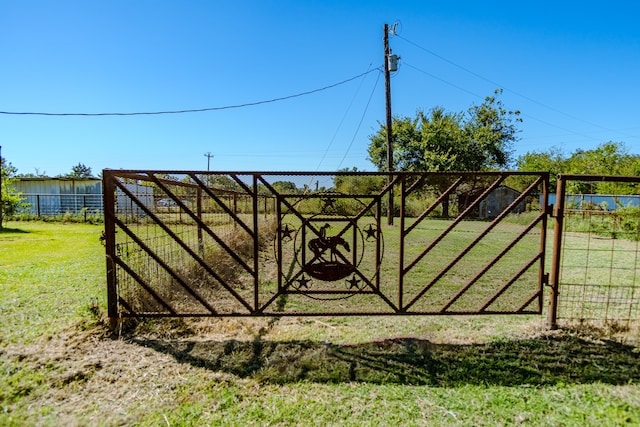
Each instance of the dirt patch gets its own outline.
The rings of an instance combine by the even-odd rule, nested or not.
[[[43,373],[35,381],[41,382],[44,386],[33,387],[17,378],[13,389],[22,388],[15,393],[31,401],[28,406],[33,408],[35,419],[54,418],[59,425],[90,424],[128,424],[139,417],[138,411],[155,408],[172,407],[175,403],[175,391],[187,377],[198,377],[204,380],[226,382],[233,375],[198,368],[178,361],[169,354],[163,353],[109,333],[103,326],[95,326],[87,330],[71,329],[57,336],[39,340],[27,346],[9,346],[0,351],[0,359],[26,373]],[[37,413],[39,407],[54,410],[44,417]],[[10,403],[5,410],[11,412],[12,408]]]
[[[78,325],[52,337],[39,339],[29,345],[4,347],[0,352],[0,365],[8,371],[10,393],[5,392],[4,411],[10,413],[18,408],[20,420],[28,424],[71,425],[125,425],[139,422],[150,414],[167,413],[199,398],[199,394],[213,395],[212,402],[219,402],[218,394],[237,389],[238,395],[248,396],[274,384],[295,384],[301,381],[328,383],[412,384],[439,387],[455,387],[467,385],[532,386],[597,383],[617,385],[640,381],[640,354],[637,347],[593,335],[587,337],[570,330],[546,331],[534,328],[508,339],[475,339],[464,343],[450,340],[446,344],[436,337],[421,336],[377,339],[350,344],[340,344],[313,338],[294,339],[278,338],[282,332],[306,327],[318,330],[323,324],[330,333],[341,327],[339,320],[329,323],[309,319],[227,318],[223,319],[160,320],[129,323],[113,334],[102,324]]]

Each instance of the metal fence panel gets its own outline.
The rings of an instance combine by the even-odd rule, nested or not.
[[[548,173],[360,173],[137,171],[103,171],[105,200],[105,228],[110,316],[263,316],[304,315],[541,313],[542,307],[546,238]],[[385,217],[391,199],[394,217]]]
[[[580,175],[560,175],[558,179],[556,225],[556,246],[554,264],[558,265],[552,276],[552,288],[556,293],[555,299],[557,304],[552,304],[551,316],[556,315],[558,319],[577,321],[589,320],[610,321],[629,321],[638,319],[640,302],[640,209],[637,204],[640,186],[640,177],[623,177]],[[578,188],[585,193],[574,193]],[[600,191],[606,195],[597,196]],[[550,321],[555,324],[553,316]]]

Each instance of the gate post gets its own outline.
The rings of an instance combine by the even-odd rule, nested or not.
[[[114,178],[110,170],[103,170],[103,191],[104,225],[105,223],[104,237],[106,256],[107,292],[107,303],[109,323],[110,328],[114,329],[117,325],[118,315],[117,292],[117,284],[115,260],[115,235],[116,231],[115,226],[115,189]]]
[[[565,198],[566,182],[562,175],[557,175],[556,198],[554,212],[555,221],[554,228],[554,235],[550,283],[550,296],[548,318],[547,324],[550,329],[557,329],[557,318],[559,287],[559,282],[561,255],[561,250],[563,226]]]

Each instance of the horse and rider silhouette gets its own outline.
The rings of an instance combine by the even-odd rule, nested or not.
[[[327,237],[326,232],[330,225],[326,222],[319,230],[319,237],[309,240],[308,247],[314,255],[314,259],[319,259],[325,262],[332,263],[336,263],[336,252],[338,252],[337,247],[342,246],[346,251],[350,251],[349,244],[340,236],[333,236]],[[329,251],[329,260],[325,257],[327,250]]]

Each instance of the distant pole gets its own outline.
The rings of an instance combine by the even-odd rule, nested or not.
[[[384,24],[384,62],[386,97],[386,133],[387,159],[388,183],[390,184],[393,179],[391,174],[394,170],[393,159],[393,149],[392,144],[393,140],[392,135],[392,123],[391,100],[390,75],[389,66],[389,59],[390,51],[388,39],[388,24]],[[388,225],[393,225],[393,202],[394,196],[393,191],[393,187],[389,187],[389,195],[387,215],[388,219]]]
[[[206,157],[207,157],[207,171],[211,170],[210,169],[210,160],[215,156],[208,152],[203,155]]]

